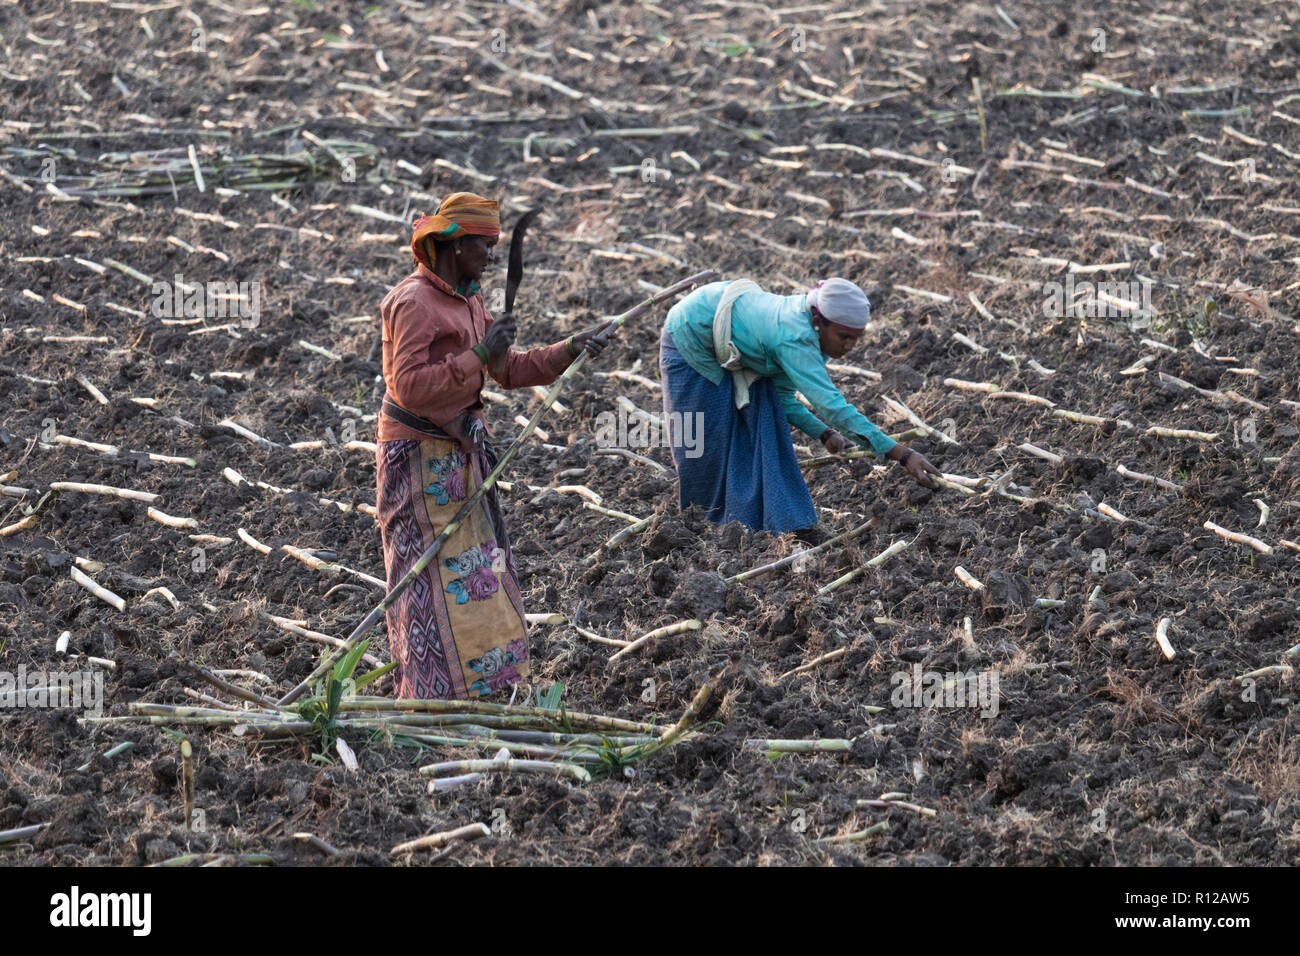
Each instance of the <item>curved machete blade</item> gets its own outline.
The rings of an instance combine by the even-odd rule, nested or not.
[[[540,207],[527,211],[517,222],[513,231],[509,253],[505,295],[505,315],[512,315],[517,290],[522,278],[523,266],[523,239],[528,226],[540,211]]]

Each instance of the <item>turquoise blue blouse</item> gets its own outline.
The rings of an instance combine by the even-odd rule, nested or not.
[[[740,353],[742,366],[772,380],[789,422],[815,440],[830,426],[858,445],[869,445],[881,459],[897,444],[848,402],[831,381],[804,293],[787,296],[753,290],[737,297],[732,310],[732,341]],[[729,375],[715,360],[712,333],[714,312],[729,282],[721,281],[702,286],[674,305],[668,313],[667,327],[675,345],[692,368],[715,385]],[[814,414],[795,398],[796,390],[809,400],[818,414]]]

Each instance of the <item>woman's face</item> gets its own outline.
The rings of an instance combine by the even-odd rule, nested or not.
[[[458,240],[462,252],[457,258],[459,270],[462,276],[478,282],[486,267],[495,262],[495,248],[498,238],[470,235]]]
[[[819,337],[820,348],[823,354],[836,359],[843,358],[856,346],[863,336],[865,330],[848,328],[829,321],[818,313],[814,316]]]

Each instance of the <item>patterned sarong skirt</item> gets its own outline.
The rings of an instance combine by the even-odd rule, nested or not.
[[[391,653],[395,662],[395,697],[415,699],[463,699],[483,696],[510,687],[529,674],[529,649],[518,578],[496,491],[492,489],[388,610],[386,620]],[[496,464],[490,445],[468,456],[456,442],[430,438],[380,442],[377,453],[377,510],[390,592],[406,575]]]

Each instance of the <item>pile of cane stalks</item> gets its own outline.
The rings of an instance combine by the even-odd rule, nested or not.
[[[229,728],[236,736],[254,735],[261,743],[299,743],[319,737],[322,761],[332,749],[350,770],[358,767],[349,741],[427,747],[473,748],[492,752],[490,759],[466,759],[423,765],[419,771],[434,778],[428,787],[432,792],[479,780],[484,773],[517,772],[546,774],[584,783],[617,775],[634,776],[633,765],[691,736],[714,690],[710,682],[701,687],[677,722],[668,727],[614,717],[568,711],[554,693],[539,706],[520,706],[474,700],[398,699],[364,695],[359,692],[393,668],[392,663],[354,678],[353,674],[369,643],[363,642],[350,650],[314,688],[314,693],[285,707],[253,690],[232,683],[191,662],[187,666],[194,675],[241,702],[234,704],[212,695],[186,689],[189,696],[200,698],[208,706],[189,706],[144,702],[129,703],[130,715],[82,718],[85,726],[135,724],[175,727]]]
[[[171,194],[180,189],[196,189],[202,193],[209,187],[242,190],[290,191],[321,180],[351,182],[376,166],[379,150],[370,144],[310,137],[316,151],[305,148],[286,154],[259,153],[233,154],[207,147],[197,152],[193,146],[145,151],[108,152],[93,156],[78,154],[72,148],[44,146],[40,149],[9,147],[4,152],[34,164],[41,163],[45,179],[35,175],[28,180],[38,187],[50,182],[59,191],[73,197],[142,197]]]

